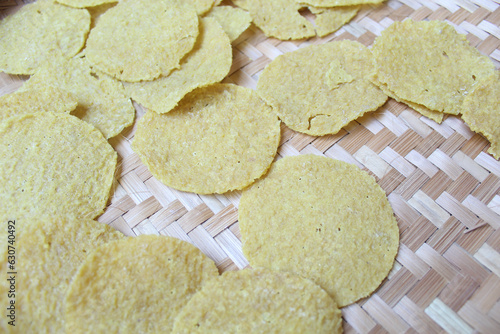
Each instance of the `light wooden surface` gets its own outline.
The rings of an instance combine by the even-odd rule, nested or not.
[[[297,133],[283,126],[279,154],[283,156],[310,153],[322,155],[350,162],[371,173],[386,192],[399,224],[401,236],[400,250],[393,269],[388,278],[372,296],[343,309],[345,333],[500,333],[500,163],[487,153],[488,142],[468,128],[459,117],[450,116],[440,125],[424,117],[402,104],[390,100],[380,109],[353,122],[334,136],[313,137]],[[219,195],[200,195],[182,192],[166,187],[154,178],[130,147],[134,134],[134,126],[109,141],[119,154],[119,164],[113,196],[108,208],[99,220],[129,235],[148,234],[170,235],[193,243],[214,260],[221,271],[242,269],[249,265],[242,253],[237,211],[240,193],[235,192]],[[369,46],[380,32],[394,21],[410,18],[417,20],[445,20],[466,35],[471,44],[490,57],[498,69],[500,65],[500,4],[489,0],[426,1],[389,1],[378,7],[365,6],[351,23],[330,36],[299,41],[281,41],[267,37],[253,25],[233,43],[233,65],[230,73],[224,81],[255,89],[259,75],[267,64],[279,55],[307,45],[351,38]],[[0,95],[16,91],[28,77],[10,76],[0,72]],[[19,0],[0,1],[0,18],[24,4]],[[136,105],[138,119],[145,113],[141,106]]]

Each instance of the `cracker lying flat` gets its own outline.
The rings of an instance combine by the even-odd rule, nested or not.
[[[243,192],[239,207],[239,219],[244,253],[252,267],[262,267],[280,271],[292,272],[312,280],[328,292],[340,307],[350,304],[372,293],[380,284],[392,267],[398,249],[399,231],[393,212],[384,192],[370,175],[353,165],[333,159],[311,155],[301,155],[293,157],[286,157],[274,163],[266,177],[260,180]]]
[[[103,14],[89,35],[85,52],[90,63],[98,69],[121,80],[135,82],[143,80],[150,80],[169,73],[175,68],[179,68],[181,58],[192,49],[198,34],[198,17],[196,11],[192,7],[180,0],[153,1],[145,0],[123,0]]]
[[[90,28],[90,15],[87,10],[70,8],[56,3],[50,0],[39,0],[33,3],[23,6],[18,12],[0,21],[0,71],[12,74],[32,74],[43,60],[62,55],[68,58],[77,54],[84,45],[86,37]]]
[[[159,78],[153,81],[134,83],[125,83],[125,87],[127,92],[132,98],[146,107],[158,113],[166,113],[173,109],[184,96],[195,88],[204,86],[221,81],[229,72],[232,62],[232,48],[228,37],[219,24],[213,18],[205,18],[200,20],[200,33],[196,44],[191,52],[186,57],[178,70],[174,70],[169,76]]]
[[[315,24],[316,25],[315,29],[318,36],[322,37],[334,32],[341,28],[345,24],[349,22],[358,12],[361,6],[342,6],[344,7],[321,8],[313,7],[309,7],[309,9],[312,13],[316,15]]]
[[[365,4],[376,4],[381,3],[385,0],[301,0],[298,2],[318,7],[330,7],[347,6],[351,6]]]
[[[500,79],[498,75],[494,75],[478,83],[475,88],[464,100],[462,108],[462,119],[470,126],[471,130],[481,133],[490,141],[491,145],[488,151],[491,154],[498,160],[500,159]]]
[[[423,21],[417,22],[409,19],[402,22],[395,22],[381,33],[376,39],[372,48],[377,68],[376,79],[401,99],[421,105],[431,110],[453,114],[459,114],[461,105],[465,96],[472,91],[478,81],[493,74],[495,70],[495,66],[488,57],[480,54],[478,50],[469,45],[465,35],[458,34],[452,26],[442,21]]]
[[[248,10],[249,6],[249,3],[248,5],[249,0],[231,0],[235,5],[243,9]]]
[[[203,15],[210,11],[214,5],[215,5],[214,0],[183,0],[183,2],[192,6],[196,11],[198,15]]]
[[[65,305],[65,315],[66,333],[170,333],[175,317],[197,290],[208,280],[214,278],[218,275],[217,269],[212,261],[191,244],[171,237],[147,235],[140,236],[107,243],[88,256],[76,275],[70,286]]]
[[[257,270],[247,269],[235,272],[226,272],[221,276],[208,282],[192,298],[176,319],[172,333],[329,333],[342,333],[342,321],[340,311],[331,297],[318,286],[309,280],[287,273],[277,273],[263,269]]]
[[[228,6],[218,6],[213,8],[207,15],[206,17],[210,17],[216,19],[222,27],[226,33],[229,37],[231,42],[235,40],[249,27],[251,23],[251,19],[250,14],[246,11],[239,8]]]
[[[23,260],[18,262],[18,289],[17,310],[19,319],[24,319],[18,322],[19,333],[64,333],[63,317],[64,301],[69,285],[78,269],[89,253],[98,247],[110,241],[124,238],[123,234],[114,230],[108,226],[89,219],[83,219],[79,220],[63,218],[49,218],[41,219],[34,217],[24,229],[22,237],[18,241],[19,258]]]
[[[56,3],[57,2],[64,5],[77,8],[82,8],[99,6],[104,4],[115,3],[119,1],[117,0],[56,0]]]
[[[0,200],[2,204],[1,213],[9,219],[36,217],[46,214],[56,216],[60,215],[75,216],[81,218],[94,218],[102,212],[107,202],[112,184],[118,155],[97,129],[73,116],[62,113],[43,112],[12,117],[0,123]]]
[[[55,58],[50,62],[46,62],[24,85],[20,90],[39,89],[43,89],[47,84],[69,92],[78,100],[78,104],[73,114],[83,120],[93,125],[103,133],[106,138],[110,138],[116,136],[125,128],[133,123],[135,114],[135,110],[130,100],[126,95],[122,84],[115,80],[104,74],[97,74],[93,72],[85,58],[74,58],[67,60],[59,58]]]
[[[203,194],[220,193],[245,187],[261,176],[269,167],[276,153],[280,137],[280,126],[277,118],[270,108],[251,89],[229,84],[216,84],[190,92],[173,111],[163,115],[149,111],[139,122],[132,146],[153,175],[163,183],[176,189]]]
[[[312,135],[335,134],[345,125],[369,111],[374,111],[387,100],[387,96],[377,87],[368,80],[373,69],[373,61],[370,51],[360,43],[352,41],[341,41],[305,47],[282,55],[274,59],[265,69],[259,78],[257,90],[258,94],[277,111],[278,115],[287,126],[294,130]]]
[[[37,112],[63,112],[68,113],[74,110],[77,105],[77,99],[70,93],[61,89],[47,85],[38,89],[23,91],[19,91],[9,94],[0,97],[0,121],[12,116]]]
[[[283,40],[298,39],[308,38],[316,35],[314,25],[305,18],[299,14],[299,10],[304,7],[293,0],[251,0],[246,3],[254,24],[262,30],[266,36],[273,37]]]

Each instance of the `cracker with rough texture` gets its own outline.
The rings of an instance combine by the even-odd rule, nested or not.
[[[371,176],[354,165],[328,158],[312,155],[300,155],[283,158],[274,163],[266,177],[260,180],[243,192],[239,206],[239,220],[244,254],[252,267],[262,267],[280,271],[291,272],[310,279],[327,291],[341,308],[371,294],[381,283],[392,267],[399,245],[399,230],[391,207],[384,192]]]
[[[292,40],[308,38],[316,35],[314,25],[305,18],[299,14],[299,10],[305,6],[299,4],[294,0],[251,0],[246,3],[254,24],[262,30],[267,37],[274,37],[283,40]]]
[[[61,89],[48,85],[36,89],[24,91],[18,91],[0,97],[0,121],[12,116],[37,112],[59,112],[68,113],[74,110],[77,105],[77,99],[70,93]]]
[[[183,0],[183,2],[192,6],[196,11],[198,15],[203,15],[209,12],[212,8],[215,5],[214,0]]]
[[[322,37],[334,32],[341,28],[345,24],[349,22],[358,12],[361,6],[344,6],[342,7],[324,8],[312,7],[308,7],[311,12],[316,15],[315,24],[315,29],[318,36]]]
[[[250,1],[248,0],[231,0],[233,4],[243,9],[248,10],[249,6],[248,2]]]
[[[278,56],[265,68],[259,79],[257,90],[258,94],[277,111],[279,117],[291,129],[311,135],[335,134],[343,127],[366,112],[373,111],[385,103],[387,96],[377,87],[369,81],[374,62],[369,49],[356,41],[341,41],[309,46]]]
[[[132,98],[146,107],[158,113],[165,113],[171,111],[185,95],[196,88],[206,86],[213,83],[219,82],[229,73],[232,62],[232,48],[228,37],[219,24],[213,18],[205,18],[200,20],[200,33],[196,44],[191,52],[187,56],[182,63],[180,69],[174,71],[169,75],[165,77],[161,77],[153,81],[134,83],[125,83],[125,88],[127,92]]]
[[[140,119],[132,146],[134,150],[156,178],[168,186],[181,190],[203,194],[220,193],[244,188],[267,171],[275,156],[280,138],[280,125],[276,114],[250,89],[230,84],[216,84],[198,89],[188,94],[175,109],[166,114],[160,115],[154,112],[149,112]]]
[[[381,33],[374,43],[372,49],[376,63],[376,79],[401,99],[421,105],[431,110],[452,114],[459,114],[461,105],[465,96],[473,90],[478,81],[493,74],[495,70],[495,66],[488,57],[480,54],[478,50],[471,46],[464,35],[458,34],[452,26],[442,21],[414,21],[409,19],[402,22],[395,22]]]
[[[198,17],[194,8],[179,0],[152,1],[146,0],[123,0],[100,16],[99,20],[89,35],[85,52],[89,62],[99,70],[121,80],[133,82],[145,80],[152,80],[162,75],[166,75],[179,66],[181,60],[194,46],[198,32]]]
[[[110,138],[116,136],[133,123],[135,115],[135,110],[121,83],[102,73],[96,73],[91,68],[85,58],[74,58],[67,60],[60,58],[55,58],[50,62],[46,62],[24,85],[20,90],[39,89],[51,85],[71,93],[79,102],[73,114],[77,117],[93,125],[103,133],[106,138]]]
[[[246,11],[242,9],[229,6],[216,6],[205,16],[213,18],[220,24],[226,33],[229,37],[231,42],[235,40],[249,27],[251,23],[251,19],[250,14]]]
[[[77,54],[84,45],[86,37],[90,28],[90,15],[87,10],[70,8],[56,3],[50,0],[40,0],[24,6],[17,12],[0,21],[0,71],[12,74],[33,74],[37,67],[46,59],[61,55],[68,58]]]
[[[170,333],[175,318],[191,297],[205,282],[216,277],[219,273],[214,263],[194,246],[184,241],[164,236],[140,235],[135,237],[107,243],[88,256],[71,283],[65,304],[65,321],[67,333]]]
[[[11,117],[0,124],[0,188],[1,216],[10,219],[35,217],[46,214],[55,216],[64,215],[91,219],[102,213],[108,199],[113,181],[117,160],[117,154],[97,129],[75,117],[64,113],[43,112]]]
[[[342,324],[341,313],[334,301],[325,291],[311,281],[288,273],[278,273],[263,269],[257,270],[246,269],[234,272],[226,272],[221,276],[206,283],[192,298],[176,319],[172,333],[178,334],[183,333],[321,333],[333,334],[342,332]]]
[[[298,2],[306,4],[317,7],[329,7],[348,6],[352,6],[366,4],[376,4],[381,3],[385,0],[299,0],[301,1],[296,1]]]
[[[64,309],[64,301],[69,285],[78,269],[88,254],[98,247],[110,241],[124,238],[124,235],[108,226],[89,219],[73,219],[53,217],[42,219],[34,216],[25,227],[22,236],[17,242],[18,256],[20,260],[17,264],[17,311],[18,321],[16,326],[19,333],[64,333],[63,313]],[[18,226],[24,221],[17,221]]]
[[[106,4],[115,3],[119,2],[117,1],[119,0],[56,0],[56,3],[57,2],[64,5],[77,8],[81,8],[94,7]]]
[[[473,131],[481,133],[488,139],[491,144],[488,152],[498,160],[500,159],[500,75],[496,74],[478,83],[475,88],[464,100],[462,108],[462,119],[466,122]]]

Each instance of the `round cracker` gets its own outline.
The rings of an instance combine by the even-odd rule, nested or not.
[[[291,129],[311,135],[319,135],[334,134],[350,122],[367,112],[375,110],[386,102],[387,96],[369,80],[374,64],[370,51],[360,43],[348,40],[344,41],[309,46],[278,56],[265,68],[258,81],[257,93],[276,110],[279,117]]]
[[[154,1],[144,0],[123,0],[100,16],[99,20],[89,35],[85,52],[89,62],[99,70],[119,79],[125,81],[135,82],[145,80],[152,80],[160,76],[169,74],[173,69],[178,68],[181,60],[194,46],[198,32],[198,17],[195,9],[179,0]]]
[[[351,20],[360,10],[361,6],[357,5],[351,6],[346,6],[326,8],[308,7],[311,12],[316,16],[315,23],[315,29],[318,36],[322,37],[327,35],[336,31]]]
[[[178,334],[185,333],[323,333],[333,334],[342,332],[342,324],[341,313],[334,301],[325,291],[311,281],[288,273],[278,273],[267,270],[253,270],[247,269],[234,272],[226,272],[221,276],[208,282],[192,298],[176,319],[172,333]]]
[[[43,61],[59,55],[69,58],[77,54],[84,45],[90,26],[90,15],[87,10],[71,8],[55,3],[50,0],[39,0],[33,3],[23,6],[18,12],[0,21],[0,71],[12,74],[32,74]]]
[[[64,301],[69,285],[80,266],[88,255],[96,248],[110,241],[124,238],[124,235],[108,226],[89,219],[48,218],[42,219],[34,216],[24,230],[21,238],[16,242],[19,260],[16,267],[17,274],[17,298],[16,303],[18,320],[16,326],[19,333],[64,333],[63,313],[64,309]]]
[[[149,111],[139,122],[132,146],[155,177],[165,184],[177,189],[201,194],[220,193],[244,188],[265,173],[274,159],[280,139],[280,126],[278,118],[266,104],[250,89],[230,84],[216,84],[193,91],[187,95],[174,110],[166,114],[160,115]]]
[[[117,0],[56,0],[56,3],[57,2],[64,5],[76,8],[81,8],[94,7],[107,4],[116,3],[119,1]]]
[[[300,0],[300,3],[302,3],[310,5],[317,7],[329,7],[348,6],[352,6],[366,4],[376,4],[381,3],[385,0]]]
[[[397,252],[399,238],[398,227],[393,212],[384,192],[370,175],[353,165],[333,159],[311,155],[302,155],[280,159],[274,163],[267,176],[243,192],[239,206],[239,219],[244,253],[252,266],[290,272],[309,278],[326,290],[336,301],[340,308],[367,296],[377,288],[391,269]]]
[[[197,290],[208,280],[216,277],[218,273],[214,263],[199,250],[189,243],[171,237],[147,235],[140,236],[107,243],[88,256],[76,275],[69,289],[65,304],[65,313],[66,333],[170,333],[175,317]]]
[[[206,86],[213,83],[219,82],[229,73],[232,62],[232,48],[228,36],[217,22],[211,18],[205,18],[200,20],[200,33],[196,44],[193,49],[186,57],[182,63],[180,69],[174,71],[165,77],[161,77],[153,81],[133,83],[125,83],[125,88],[128,94],[135,100],[147,108],[153,110],[158,113],[165,113],[171,111],[185,95],[196,88]]]
[[[497,74],[479,82],[475,88],[464,100],[462,108],[462,119],[470,126],[471,130],[481,133],[488,139],[491,145],[488,151],[491,154],[499,161],[500,157],[500,75]]]
[[[225,32],[229,37],[230,41],[232,42],[238,38],[250,25],[252,20],[250,14],[246,11],[242,9],[230,6],[216,6],[204,17],[210,17],[215,19],[222,27]]]
[[[451,114],[459,114],[461,105],[465,96],[472,91],[478,81],[493,74],[495,70],[495,66],[487,56],[481,55],[477,49],[471,46],[464,35],[458,34],[452,26],[443,21],[414,21],[409,19],[402,22],[395,22],[381,33],[376,39],[373,45],[372,50],[376,62],[377,80],[401,99],[422,105],[428,109]]]
[[[19,231],[29,222],[29,217],[36,217],[42,215],[64,215],[82,218],[93,218],[102,213],[108,199],[113,181],[117,158],[117,154],[99,131],[89,124],[84,122],[73,116],[62,113],[43,112],[12,117],[0,124],[0,196],[2,214],[9,219],[20,220]]]

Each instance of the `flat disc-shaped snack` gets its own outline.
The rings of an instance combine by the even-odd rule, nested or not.
[[[345,24],[349,22],[358,12],[361,6],[344,6],[340,7],[323,8],[313,7],[308,7],[311,12],[316,16],[315,23],[315,29],[318,36],[322,37],[334,32],[341,28]]]
[[[64,301],[69,285],[80,266],[88,255],[98,247],[110,241],[124,238],[123,234],[101,223],[88,219],[73,219],[53,217],[42,219],[35,217],[30,220],[17,243],[20,260],[17,264],[18,280],[17,316],[23,321],[18,321],[18,333],[64,333],[63,308]],[[23,222],[18,220],[18,224]]]
[[[77,105],[77,99],[70,93],[59,88],[48,85],[46,86],[42,86],[37,89],[22,91],[18,91],[0,97],[0,121],[12,116],[37,112],[63,112],[68,113],[74,110]]]
[[[399,230],[391,207],[384,192],[371,176],[354,165],[328,158],[311,155],[300,155],[293,157],[286,157],[274,163],[266,177],[260,180],[243,192],[239,207],[239,219],[244,253],[252,267],[262,267],[280,271],[291,272],[310,279],[327,291],[341,308],[371,294],[380,284],[392,267],[399,245]]]
[[[203,15],[210,11],[211,9],[215,4],[214,0],[183,0],[183,2],[192,6],[195,10],[198,15]]]
[[[198,17],[194,8],[180,0],[151,1],[147,0],[123,0],[100,16],[99,20],[89,35],[85,52],[90,63],[98,69],[120,80],[134,82],[145,80],[152,80],[162,75],[166,75],[179,66],[182,57],[192,49],[198,34]]]
[[[73,58],[69,60],[55,57],[53,60],[44,64],[24,85],[20,90],[41,89],[47,85],[51,85],[71,93],[77,99],[78,104],[73,114],[79,118],[93,125],[102,132],[107,139],[116,136],[125,128],[134,122],[135,110],[121,83],[102,73],[94,73],[85,58]]]
[[[93,7],[111,3],[115,3],[119,1],[117,0],[56,0],[56,3],[57,2],[64,5],[77,8],[82,8]]]
[[[280,138],[280,127],[278,118],[266,104],[250,89],[230,84],[215,84],[190,92],[173,111],[160,115],[154,112],[149,112],[140,120],[132,146],[143,162],[157,179],[167,185],[180,190],[203,194],[220,193],[244,188],[267,171],[275,156]]]
[[[486,79],[478,83],[474,90],[465,98],[462,108],[462,118],[470,127],[474,131],[481,133],[490,141],[491,145],[488,151],[491,154],[498,160],[500,159],[500,78],[498,74]]]
[[[192,298],[176,319],[172,333],[178,334],[185,333],[316,333],[334,334],[342,332],[342,324],[341,313],[334,301],[325,291],[311,281],[288,273],[279,273],[263,269],[255,270],[247,269],[234,272],[226,272],[221,276],[206,283]]]
[[[234,7],[228,6],[215,6],[205,17],[210,17],[215,19],[222,27],[226,33],[229,37],[231,42],[235,40],[249,27],[251,23],[251,19],[250,14],[246,11],[242,9]]]
[[[480,54],[478,50],[471,46],[464,35],[458,34],[452,26],[443,21],[423,21],[417,22],[409,19],[402,22],[395,22],[381,33],[376,39],[373,45],[372,50],[376,63],[376,78],[398,97],[403,100],[422,105],[431,110],[458,115],[465,96],[472,91],[478,81],[493,74],[495,70],[495,66],[488,57]]]
[[[65,304],[66,333],[170,333],[175,317],[193,295],[207,280],[214,278],[219,274],[215,264],[199,250],[191,244],[171,237],[147,235],[141,235],[136,237],[110,242],[96,249],[96,251],[89,255],[77,273],[70,287]]]
[[[1,213],[10,219],[36,217],[42,215],[63,216],[75,216],[79,218],[94,218],[102,212],[107,202],[113,181],[117,158],[117,154],[99,131],[89,124],[84,122],[73,116],[63,113],[40,112],[38,113],[12,117],[0,123],[0,200],[2,204]]]
[[[195,88],[206,86],[213,83],[219,82],[229,73],[232,62],[232,50],[229,38],[219,24],[212,18],[205,18],[200,20],[200,32],[197,42],[192,50],[183,61],[180,69],[173,70],[168,76],[159,78],[152,81],[133,83],[125,83],[125,88],[127,92],[132,98],[146,107],[158,113],[166,113],[173,109],[184,96]]]
[[[299,10],[304,7],[293,0],[253,0],[245,2],[254,24],[262,30],[266,36],[273,37],[283,40],[292,40],[308,38],[316,35],[314,25],[304,17],[300,15]]]
[[[329,7],[348,6],[352,6],[364,4],[376,4],[381,3],[385,0],[299,0],[301,1],[296,1],[298,2],[310,5],[317,7]]]
[[[0,71],[12,74],[33,74],[37,67],[46,59],[61,55],[68,58],[77,54],[84,45],[86,37],[90,28],[90,13],[84,9],[77,9],[58,4],[50,0],[39,0],[33,3],[23,6],[18,12],[0,21]]]
[[[387,101],[387,96],[377,87],[368,80],[373,69],[373,59],[369,50],[360,43],[352,41],[341,41],[309,46],[278,56],[267,66],[259,78],[257,90],[258,94],[277,111],[279,117],[291,129],[311,135],[319,135],[334,134],[350,122],[367,112],[375,110]]]

